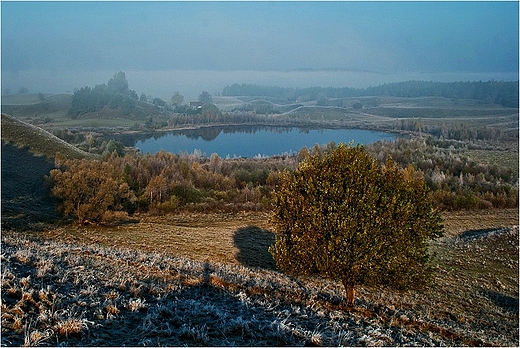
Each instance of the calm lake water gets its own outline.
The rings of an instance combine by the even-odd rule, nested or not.
[[[215,127],[203,129],[182,131],[175,131],[164,133],[156,133],[146,139],[137,140],[134,146],[144,153],[156,153],[162,149],[175,154],[186,152],[191,153],[198,152],[203,155],[209,156],[213,153],[217,153],[221,158],[232,157],[241,157],[270,156],[295,153],[305,146],[310,149],[316,144],[327,144],[333,141],[337,144],[353,142],[357,144],[366,144],[385,139],[394,139],[395,135],[389,133],[354,129],[305,129],[281,127],[242,127],[222,128]]]

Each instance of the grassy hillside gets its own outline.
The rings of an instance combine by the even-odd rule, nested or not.
[[[2,229],[11,228],[19,228],[23,230],[38,229],[38,225],[42,222],[59,218],[56,211],[54,200],[50,197],[49,188],[45,183],[44,176],[49,174],[49,171],[54,168],[54,162],[48,158],[43,156],[36,156],[30,152],[25,148],[19,148],[10,144],[4,144],[2,141],[1,152],[1,203]]]
[[[1,107],[2,113],[10,115],[19,120],[46,128],[80,128],[85,127],[94,128],[131,127],[137,122],[143,124],[148,116],[161,117],[166,117],[168,114],[165,110],[148,103],[136,101],[136,106],[129,114],[125,115],[121,108],[117,108],[113,109],[107,106],[100,110],[81,115],[73,118],[68,114],[72,104],[72,95],[68,94],[45,95],[33,94],[16,95],[2,96],[1,103]]]
[[[38,224],[58,217],[55,210],[55,202],[50,196],[50,189],[46,184],[44,178],[54,166],[54,158],[57,152],[69,158],[89,158],[93,156],[78,149],[40,128],[17,120],[7,115],[1,114],[1,137],[2,141],[1,154],[1,189],[2,211],[2,228],[17,228],[28,229],[37,228]]]
[[[35,124],[43,124],[53,120],[61,119],[65,118],[68,110],[71,106],[71,102],[72,96],[69,94],[45,95],[40,94],[24,94],[20,95],[16,95],[2,96],[1,101],[2,102],[1,109],[2,113],[8,114],[19,119],[30,121]]]
[[[42,155],[53,159],[58,151],[68,158],[87,158],[92,157],[92,155],[80,150],[68,143],[60,139],[48,132],[40,128],[18,120],[6,114],[1,114],[1,136],[2,142],[12,144],[18,147],[27,147],[31,153],[38,155]]]

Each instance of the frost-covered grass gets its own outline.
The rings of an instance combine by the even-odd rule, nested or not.
[[[204,262],[176,257],[166,254],[97,246],[80,242],[66,243],[14,232],[4,232],[2,236],[1,272],[2,288],[2,345],[52,345],[117,346],[240,345],[244,346],[317,345],[337,346],[378,345],[485,345],[518,346],[518,228],[504,228],[499,230],[473,231],[442,239],[432,247],[439,253],[439,272],[432,289],[424,293],[411,292],[400,294],[380,289],[360,289],[355,308],[350,310],[343,306],[343,290],[339,283],[317,279],[293,279],[276,271],[208,261]]]
[[[10,116],[3,114],[1,115],[2,129],[1,137],[3,142],[11,143],[19,147],[27,147],[33,154],[46,156],[53,159],[58,151],[67,158],[92,158],[95,156],[80,150],[74,146],[60,139],[39,127],[17,120]]]

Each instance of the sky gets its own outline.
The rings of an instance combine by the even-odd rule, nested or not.
[[[1,62],[2,88],[15,92],[22,86],[33,92],[58,93],[89,85],[105,83],[118,71],[125,71],[131,89],[165,98],[177,90],[192,97],[204,89],[213,94],[232,83],[252,83],[293,87],[326,86],[345,87],[359,87],[412,79],[448,81],[463,80],[517,80],[519,60],[519,2],[249,2],[17,2],[1,1]]]

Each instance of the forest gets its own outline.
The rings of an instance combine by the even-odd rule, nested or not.
[[[136,107],[136,102],[138,99],[137,93],[130,89],[124,72],[118,72],[105,84],[97,85],[93,88],[86,86],[76,91],[72,98],[72,104],[68,112],[69,115],[74,118],[80,115],[98,111],[107,106],[112,109],[121,108],[124,115],[128,116],[132,110]]]
[[[252,84],[234,84],[223,89],[222,96],[262,96],[276,98],[291,101],[303,101],[341,98],[370,96],[419,97],[442,97],[454,99],[472,99],[480,101],[485,104],[497,104],[507,107],[519,107],[519,96],[518,81],[508,82],[501,81],[455,82],[446,83],[442,82],[412,81],[405,82],[390,83],[364,88],[354,88],[348,87],[338,88],[330,87],[290,88],[263,86]]]

